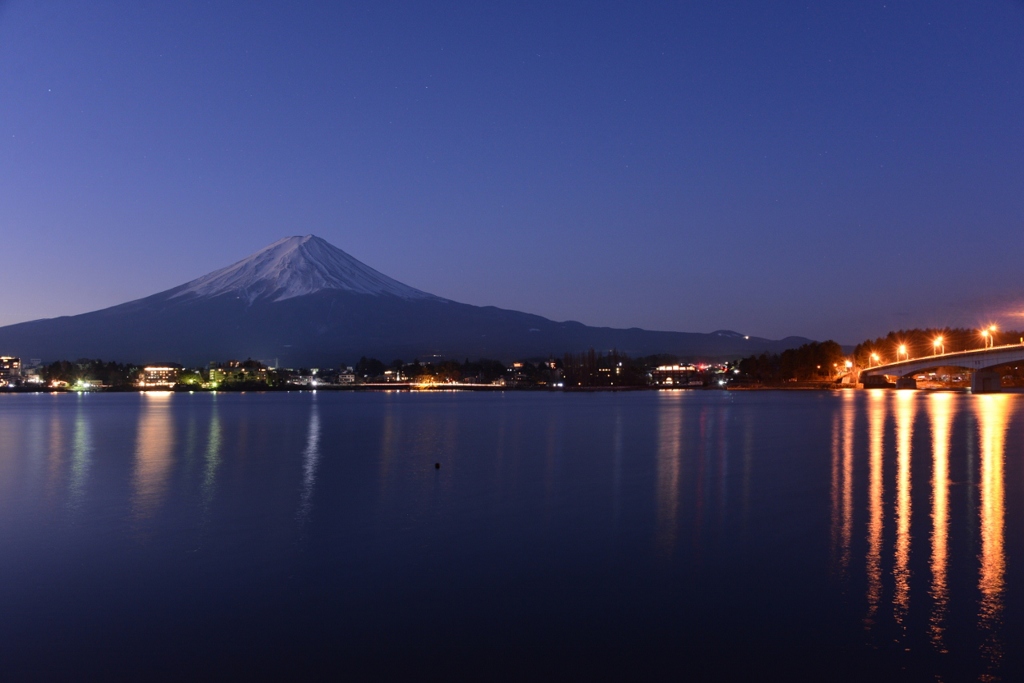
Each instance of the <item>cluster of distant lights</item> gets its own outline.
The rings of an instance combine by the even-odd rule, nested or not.
[[[993,324],[980,330],[980,335],[985,343],[985,348],[993,348],[995,333],[999,328]],[[703,371],[707,370],[709,366],[701,364],[696,368],[692,366],[674,365],[658,366],[657,371],[692,371],[696,369]],[[940,335],[933,339],[934,355],[945,355],[944,337]],[[896,363],[901,360],[909,360],[909,352],[906,343],[900,343],[897,347]],[[86,380],[80,379],[74,385],[74,389],[80,391],[92,388],[93,384]],[[877,352],[871,352],[870,357],[872,366],[880,364],[881,358]],[[421,380],[415,384],[421,387],[425,387],[439,383],[434,380],[430,379],[425,381]],[[844,365],[847,372],[853,369],[853,361],[846,360]],[[213,388],[218,388],[219,382],[209,382],[208,387]],[[319,385],[316,379],[311,379],[310,386],[315,388]],[[147,370],[171,370],[171,368],[147,368]],[[563,387],[564,383],[555,383],[554,387]],[[720,379],[719,384],[724,386],[727,381]],[[57,382],[52,382],[51,386],[55,388],[59,386]],[[139,386],[146,387],[146,382],[142,381]],[[155,386],[164,385],[162,383],[151,383]],[[452,384],[461,384],[456,382],[446,382]],[[9,386],[14,387],[13,381]],[[833,365],[838,368],[838,363]],[[738,373],[738,369],[733,372]]]

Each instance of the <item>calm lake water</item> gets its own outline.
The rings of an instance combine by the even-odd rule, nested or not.
[[[697,392],[522,394],[363,393],[0,395],[0,670],[4,679],[363,678],[435,679],[644,678],[739,680],[776,673],[809,679],[1020,680],[1024,672],[1024,557],[1024,396],[910,392]]]

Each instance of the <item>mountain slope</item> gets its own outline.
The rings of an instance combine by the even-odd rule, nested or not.
[[[667,353],[709,359],[780,351],[809,341],[798,337],[777,341],[746,337],[730,331],[702,334],[588,327],[577,322],[556,322],[529,313],[463,304],[431,295],[393,280],[315,236],[286,238],[239,262],[175,288],[138,300],[82,315],[28,322],[0,328],[0,353],[46,359],[93,357],[135,362],[175,361],[190,365],[231,358],[275,359],[283,366],[337,365],[367,355],[385,359],[492,357],[503,359],[616,348],[632,355]]]

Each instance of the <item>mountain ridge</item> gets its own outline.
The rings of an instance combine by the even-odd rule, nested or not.
[[[89,357],[143,363],[159,359],[193,365],[232,358],[277,359],[284,366],[332,366],[367,355],[388,359],[489,357],[507,360],[613,348],[631,355],[672,354],[686,358],[713,360],[767,352],[774,353],[811,341],[800,337],[769,340],[722,329],[708,334],[593,327],[574,321],[555,321],[533,314],[490,306],[474,306],[439,297],[396,281],[314,235],[287,237],[235,263],[165,291],[97,311],[0,327],[0,353],[49,360]]]

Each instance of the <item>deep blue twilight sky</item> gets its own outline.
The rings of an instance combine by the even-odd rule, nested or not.
[[[0,0],[0,325],[97,309],[160,291],[230,263],[286,235],[315,233],[392,277],[441,296],[600,325],[690,331],[726,328],[769,338],[795,334],[850,343],[904,326],[997,323],[1024,325],[1013,313],[1024,308],[1024,3],[1017,1],[680,2],[402,3]]]

